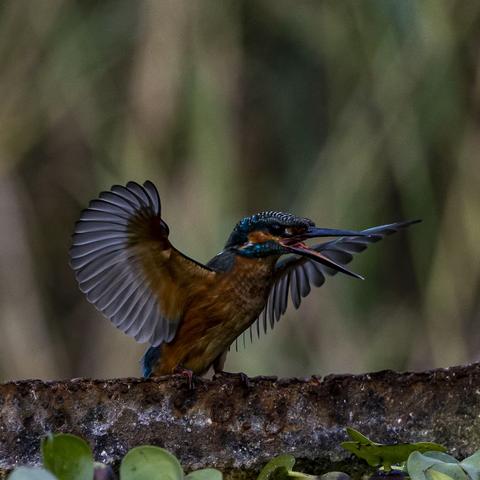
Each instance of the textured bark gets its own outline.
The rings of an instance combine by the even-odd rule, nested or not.
[[[417,373],[398,373],[387,371],[362,375],[345,375],[320,378],[278,380],[264,377],[252,379],[248,388],[236,378],[227,377],[210,381],[199,381],[195,390],[188,391],[184,377],[172,376],[154,380],[120,379],[106,381],[83,379],[55,382],[23,381],[0,384],[0,468],[5,472],[19,464],[39,464],[39,439],[48,432],[67,432],[77,434],[88,440],[94,450],[97,460],[116,465],[130,448],[143,444],[159,445],[173,452],[187,471],[209,466],[222,470],[227,478],[255,478],[255,474],[268,459],[280,453],[291,453],[298,459],[298,468],[314,473],[340,469],[355,474],[367,470],[366,465],[351,458],[338,444],[346,438],[344,427],[351,426],[380,442],[411,441],[435,441],[446,445],[451,453],[460,458],[470,454],[480,447],[480,363],[468,366]]]

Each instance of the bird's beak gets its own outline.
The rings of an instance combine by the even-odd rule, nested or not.
[[[329,237],[334,237],[357,236],[368,236],[368,234],[362,232],[351,230],[343,230],[313,227],[309,227],[305,232],[294,238],[298,238],[304,240],[308,238]]]
[[[310,238],[327,237],[365,236],[368,236],[368,234],[356,231],[346,230],[328,229],[324,228],[310,227],[308,230],[297,236],[286,237],[279,240],[279,242],[286,251],[303,256],[343,273],[363,280],[363,277],[353,272],[317,251],[311,248],[302,241]]]

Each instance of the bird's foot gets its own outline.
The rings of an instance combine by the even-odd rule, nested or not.
[[[187,377],[188,385],[189,390],[194,390],[195,388],[195,376],[193,371],[189,369],[179,366],[175,368],[174,373],[177,374]]]
[[[235,372],[218,371],[220,372],[215,372],[213,377],[214,379],[223,377],[238,378],[239,378],[240,382],[247,388],[251,387],[250,386],[250,382],[249,378],[245,373],[241,372],[233,373]]]

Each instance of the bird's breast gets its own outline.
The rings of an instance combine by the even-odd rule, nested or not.
[[[208,285],[199,295],[195,295],[190,306],[187,310],[185,320],[192,323],[200,322],[209,327],[219,324],[224,328],[228,328],[238,332],[234,338],[252,323],[264,307],[272,281],[274,262],[268,259],[252,259],[241,257],[237,257],[232,269],[227,272],[218,274],[216,281]]]
[[[185,310],[183,319],[173,341],[164,346],[164,360],[158,373],[167,373],[180,364],[198,373],[204,372],[220,354],[226,350],[239,335],[253,323],[263,309],[270,289],[275,261],[271,259],[252,259],[237,257],[233,267],[227,272],[218,273],[214,281],[209,281],[190,293],[190,301]]]
[[[254,312],[258,310],[258,315],[263,307],[271,285],[273,269],[272,263],[264,260],[266,259],[251,259],[238,257],[233,268],[220,283],[219,290],[223,290],[228,296],[231,307],[233,312],[238,309],[242,312]]]

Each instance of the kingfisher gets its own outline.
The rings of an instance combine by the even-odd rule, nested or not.
[[[222,373],[228,349],[246,331],[266,332],[284,315],[290,298],[295,308],[299,307],[301,300],[309,294],[312,286],[321,287],[327,277],[340,273],[356,278],[364,278],[345,267],[356,253],[362,252],[369,245],[420,220],[387,224],[359,231],[318,228],[312,220],[281,212],[266,211],[243,218],[235,226],[222,251],[204,265],[177,250],[169,240],[169,227],[162,218],[160,197],[154,183],[147,181],[142,185],[130,181],[125,186],[115,185],[90,202],[75,226],[70,254],[70,264],[74,271],[80,289],[91,303],[119,329],[139,342],[150,344],[141,361],[145,377],[179,373],[187,374],[190,383],[193,375],[203,376],[212,368],[216,374]],[[332,237],[329,241],[308,246],[308,239]]]

